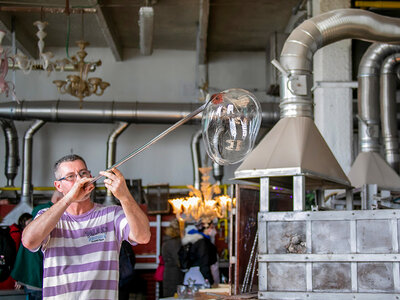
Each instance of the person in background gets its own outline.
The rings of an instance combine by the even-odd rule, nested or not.
[[[119,259],[119,291],[118,300],[129,300],[130,296],[129,295],[135,282],[134,282],[136,273],[135,269],[136,257],[131,244],[126,241],[122,241]]]
[[[179,263],[178,252],[181,246],[180,232],[179,225],[177,218],[171,221],[169,226],[165,229],[165,233],[162,244],[161,255],[164,261],[165,265],[164,273],[163,278],[163,297],[173,297],[177,290],[177,286],[182,284],[184,275],[180,268]]]
[[[15,253],[17,253],[19,248],[20,248],[22,232],[28,223],[32,218],[32,215],[28,213],[24,213],[19,216],[17,223],[19,224],[13,224],[9,226],[9,232],[15,244]],[[13,276],[9,276],[5,281],[0,282],[0,290],[6,290],[18,288],[17,284],[16,286],[16,281],[11,277]]]
[[[211,266],[217,262],[217,247],[211,242],[210,237],[215,236],[216,230],[212,221],[204,220],[201,219],[195,223],[195,229],[190,230],[184,237],[182,240],[182,245],[187,245],[188,243],[192,243],[189,254],[190,256],[191,266],[189,270],[185,273],[184,282],[185,285],[189,285],[189,279],[195,281],[194,284],[199,285],[212,286],[214,283],[214,279],[211,270]]]
[[[90,195],[94,188],[91,174],[83,158],[78,155],[72,154],[60,158],[54,165],[55,180],[54,185],[57,190],[63,194],[63,198],[49,208],[40,210],[35,218],[23,231],[22,242],[25,247],[34,252],[41,248],[44,256],[43,285],[43,299],[118,299],[119,254],[122,241],[127,240],[130,244],[141,243],[148,243],[151,237],[149,222],[146,215],[141,209],[129,191],[124,177],[118,169],[99,172],[104,178],[105,187],[119,200],[121,206],[114,205],[105,206],[91,201]]]
[[[27,300],[38,300],[42,299],[42,288],[43,266],[43,255],[41,251],[33,252],[30,251],[22,245],[21,245],[18,251],[16,260],[13,269],[11,273],[11,277],[15,279],[17,283],[17,288],[23,287],[25,292],[27,296]],[[46,203],[36,206],[32,211],[32,218],[34,218],[39,211],[44,208],[48,208],[62,198],[63,194],[56,190],[53,194],[50,201]]]

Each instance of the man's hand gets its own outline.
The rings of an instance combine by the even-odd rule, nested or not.
[[[110,190],[115,197],[120,200],[125,196],[130,194],[124,177],[121,172],[117,169],[112,169],[111,172],[101,171],[100,174],[106,177],[107,177],[104,181],[105,187]]]
[[[76,180],[73,186],[69,192],[63,197],[66,198],[69,203],[77,202],[81,202],[87,199],[94,188],[94,185],[88,183],[93,179],[91,178],[81,178]]]
[[[130,228],[129,239],[138,243],[143,244],[148,243],[151,236],[149,223],[148,219],[146,215],[139,206],[136,202],[133,197],[130,193],[128,188],[124,177],[120,171],[116,169],[112,169],[111,172],[107,172],[103,171],[99,173],[107,178],[104,181],[105,185],[120,202],[123,209]]]

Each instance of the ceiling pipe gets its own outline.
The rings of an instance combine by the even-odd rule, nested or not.
[[[364,54],[359,65],[358,76],[358,92],[359,134],[360,152],[356,158],[352,166],[348,176],[353,186],[357,188],[372,184],[383,190],[396,191],[400,190],[400,177],[395,171],[380,155],[380,123],[384,124],[388,122],[391,114],[396,117],[396,110],[389,112],[389,107],[382,106],[381,113],[379,104],[380,92],[388,88],[380,85],[381,72],[385,58],[394,54],[400,52],[400,46],[377,43],[370,46]],[[370,201],[367,198],[367,208],[370,208]],[[397,131],[397,125],[391,125],[391,126]],[[389,139],[390,144],[396,141],[392,139]],[[395,102],[390,109],[396,106]],[[384,81],[385,86],[388,81]],[[387,126],[385,131],[387,135]]]
[[[67,13],[66,8],[56,7],[47,7],[39,6],[35,7],[35,6],[31,7],[13,6],[0,6],[0,12],[24,13],[37,13],[42,14],[40,13],[53,14],[65,14]],[[68,11],[69,14],[94,14],[97,12],[96,8],[69,8]]]
[[[214,178],[216,182],[215,183],[219,185],[223,184],[222,183],[222,179],[224,174],[224,167],[213,161],[212,164],[212,168],[213,178]]]
[[[122,134],[129,125],[129,123],[125,122],[119,122],[118,126],[111,132],[108,138],[107,145],[107,156],[106,169],[109,169],[116,161],[116,141],[118,137]],[[110,205],[114,204],[114,198],[111,191],[108,188],[107,190],[104,205]]]
[[[280,58],[280,64],[277,60],[272,62],[281,72],[280,95],[282,99],[280,106],[281,119],[260,142],[235,172],[235,179],[242,179],[257,180],[264,177],[277,177],[277,172],[293,175],[293,181],[286,184],[300,187],[294,201],[294,210],[303,210],[306,184],[310,184],[309,188],[313,187],[336,188],[351,187],[350,181],[344,172],[312,120],[313,114],[312,87],[313,83],[312,70],[313,55],[319,49],[334,42],[350,38],[372,41],[398,43],[400,39],[400,19],[382,16],[371,12],[358,9],[338,9],[314,17],[305,21],[292,32],[284,44]],[[322,180],[312,186],[313,182],[308,183],[303,178],[309,174]]]
[[[51,100],[49,101],[20,101],[20,104],[14,101],[10,102],[0,102],[0,118],[22,121],[41,119],[47,122],[69,122],[92,123],[111,123],[120,122],[156,124],[173,124],[197,108],[199,103],[165,103],[148,102],[144,103],[138,102],[109,102],[86,101],[82,104],[82,108],[79,108],[79,101],[73,101]],[[272,127],[275,123],[279,121],[279,103],[271,103],[261,102],[262,112],[262,127]],[[186,124],[200,124],[202,114],[200,113]],[[354,115],[353,122],[354,127],[357,128],[357,119]],[[400,113],[397,117],[398,124],[400,127]],[[355,103],[352,111],[356,111]]]
[[[23,149],[23,163],[22,186],[22,192],[20,201],[18,205],[9,213],[2,219],[1,225],[10,225],[16,222],[14,220],[18,220],[19,216],[24,213],[32,213],[32,186],[31,182],[32,178],[32,142],[33,135],[46,123],[41,120],[37,120],[29,127],[24,136]]]
[[[400,57],[400,53],[395,53],[385,58],[381,68],[380,79],[381,88],[380,91],[381,117],[381,123],[383,139],[385,151],[385,158],[389,165],[399,174],[399,164],[400,160],[399,153],[399,146],[397,126],[397,120],[396,116],[397,112],[396,101],[396,87],[398,79],[397,72],[399,69]]]
[[[313,83],[312,76],[312,62],[314,53],[319,49],[334,42],[349,38],[370,41],[399,43],[400,31],[400,19],[378,15],[371,12],[358,9],[338,9],[314,17],[305,21],[291,33],[283,47],[280,59],[280,63],[284,71],[281,82],[281,117],[306,117],[313,118],[313,107],[311,95],[311,88]]]
[[[20,203],[21,204],[29,205],[31,201],[32,193],[32,154],[33,136],[46,122],[42,120],[36,120],[27,130],[24,136],[23,151],[23,162],[22,185],[22,193]]]
[[[36,101],[4,102],[0,103],[0,118],[22,121],[35,120],[41,120],[44,122],[70,122],[93,123],[113,123],[117,122],[159,124],[174,124],[193,111],[200,105],[197,103],[151,103],[129,102],[118,102],[110,101],[106,102],[88,101],[81,103],[78,101],[71,101],[51,100],[49,101]],[[277,103],[262,103],[262,126],[267,127],[272,127],[279,119],[279,108]],[[23,170],[23,191],[23,197],[30,199],[29,187],[31,178],[26,178],[30,171],[31,167],[26,164],[31,164],[31,159],[24,159]],[[187,124],[199,124],[201,120],[201,113],[186,123]],[[24,150],[24,156],[28,153]]]
[[[202,138],[202,130],[200,129],[192,136],[191,145],[191,149],[193,168],[193,176],[194,182],[193,186],[197,189],[200,189],[201,185],[201,173],[198,169],[202,167],[201,156],[200,145]],[[222,180],[224,173],[224,167],[214,162],[212,162],[212,171],[214,179],[216,184],[220,185],[222,184]]]
[[[192,136],[191,143],[192,164],[193,164],[193,184],[196,189],[200,189],[200,181],[201,175],[199,169],[202,166],[200,148],[200,143],[202,136],[202,130],[200,129]]]
[[[5,102],[0,103],[0,118],[17,120],[22,121],[38,119],[48,122],[71,122],[94,123],[111,123],[118,122],[158,124],[174,124],[199,107],[199,103],[157,103],[143,102],[85,101],[80,105],[80,101],[71,101],[51,100],[49,101],[35,101]],[[265,103],[261,103],[262,109],[262,126],[267,127],[272,127],[279,119],[279,107],[277,103]],[[185,124],[200,124],[201,120],[202,114],[200,113]]]
[[[0,123],[4,133],[5,139],[5,171],[4,173],[7,179],[7,187],[11,187],[14,186],[14,180],[17,174],[18,168],[20,162],[18,146],[18,135],[13,121],[2,119],[0,119]]]
[[[361,152],[380,152],[380,146],[379,141],[380,133],[380,108],[379,104],[380,84],[380,72],[384,59],[390,55],[395,53],[400,52],[400,46],[378,43],[374,43],[366,51],[361,60],[358,71],[358,100],[359,130],[360,148]]]

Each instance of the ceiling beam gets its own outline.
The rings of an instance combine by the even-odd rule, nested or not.
[[[108,45],[110,47],[116,61],[122,61],[122,45],[116,29],[113,22],[111,17],[105,10],[101,5],[97,4],[95,5],[96,11],[96,17],[99,25],[102,31]],[[93,1],[96,3],[99,1]]]
[[[35,41],[35,36],[30,36],[20,27],[16,26],[15,30],[16,38],[16,47],[27,56],[30,58],[37,58],[38,50],[37,45]],[[11,35],[12,37],[12,17],[8,14],[0,11],[0,30],[2,30],[6,33],[5,37],[10,41],[12,40]]]
[[[201,0],[200,2],[199,23],[196,43],[197,65],[197,87],[201,89],[206,90],[208,85],[207,48],[207,44],[208,26],[209,18],[210,0]]]

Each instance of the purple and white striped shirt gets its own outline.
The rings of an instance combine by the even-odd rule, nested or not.
[[[94,208],[82,215],[72,215],[66,212],[62,216],[56,226],[42,244],[42,249],[44,256],[43,291],[43,299],[118,299],[119,261],[119,253],[122,241],[128,239],[130,229],[124,213],[120,206],[103,206],[95,203]],[[41,215],[46,209],[40,210],[37,216]]]

